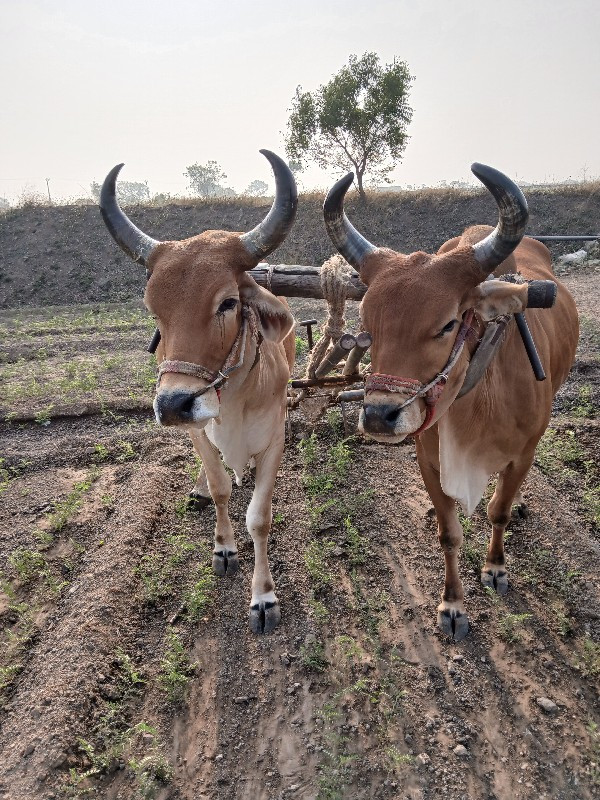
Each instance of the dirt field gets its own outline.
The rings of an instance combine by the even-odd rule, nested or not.
[[[276,487],[270,558],[284,617],[275,634],[256,638],[247,627],[253,547],[243,525],[253,483],[249,474],[232,495],[232,517],[238,537],[241,572],[234,578],[213,579],[210,568],[214,510],[191,510],[185,501],[198,467],[185,434],[155,426],[150,408],[155,366],[144,350],[152,325],[137,303],[1,311],[0,535],[2,645],[0,649],[0,797],[15,800],[74,798],[186,800],[331,800],[353,798],[582,800],[600,795],[600,573],[599,396],[600,363],[599,272],[578,271],[564,277],[582,313],[582,336],[576,364],[556,403],[553,420],[524,489],[529,516],[515,518],[506,538],[510,589],[505,599],[486,593],[478,581],[489,528],[483,503],[465,526],[462,571],[472,632],[460,645],[447,641],[434,624],[444,571],[431,506],[417,468],[413,444],[388,448],[344,435],[337,410],[313,428],[297,411]],[[297,317],[323,314],[322,306],[296,303]]]

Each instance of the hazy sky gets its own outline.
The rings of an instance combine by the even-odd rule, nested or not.
[[[469,164],[476,160],[496,166],[518,180],[536,181],[600,177],[600,2],[596,0],[370,0],[305,0],[301,2],[224,0],[0,0],[0,65],[2,104],[0,163],[0,196],[14,199],[27,190],[45,191],[48,177],[53,198],[81,196],[115,164],[124,160],[123,180],[148,180],[151,192],[185,193],[184,169],[194,162],[218,161],[228,177],[226,183],[241,192],[254,178],[271,182],[268,164],[257,151],[264,146],[284,156],[283,135],[296,86],[313,91],[349,60],[347,56],[376,50],[384,64],[396,57],[407,62],[415,78],[409,102],[415,111],[403,160],[391,175],[396,185],[437,185],[440,181],[470,180]],[[301,176],[305,188],[328,187],[338,175],[313,168]]]

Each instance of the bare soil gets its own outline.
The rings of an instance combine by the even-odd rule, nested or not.
[[[241,569],[236,578],[209,578],[214,512],[186,507],[196,465],[186,434],[155,426],[151,415],[152,374],[144,348],[151,326],[135,304],[3,312],[2,329],[3,406],[0,522],[2,646],[0,656],[0,796],[12,800],[55,800],[65,797],[262,800],[360,798],[513,798],[584,799],[600,794],[600,638],[598,453],[599,363],[598,272],[566,275],[584,318],[578,361],[557,400],[551,428],[524,488],[528,516],[515,515],[507,541],[510,592],[502,600],[485,592],[478,581],[488,530],[484,504],[466,521],[462,569],[472,633],[458,645],[447,640],[434,624],[444,570],[431,505],[418,472],[413,444],[390,448],[343,435],[337,412],[312,427],[299,412],[292,413],[291,436],[277,481],[270,559],[282,606],[283,622],[272,636],[252,636],[247,621],[253,554],[243,521],[253,484],[249,474],[231,498],[232,519],[237,529]],[[321,304],[295,301],[296,316],[324,316]]]

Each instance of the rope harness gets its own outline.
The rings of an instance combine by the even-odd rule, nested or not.
[[[307,376],[314,379],[316,371],[330,350],[344,333],[346,322],[344,316],[346,300],[346,283],[354,272],[341,255],[335,255],[323,264],[320,274],[321,286],[324,298],[328,305],[328,319],[321,329],[321,337],[312,350],[307,368]]]
[[[233,372],[242,366],[245,352],[248,328],[256,342],[256,356],[251,368],[252,370],[260,358],[260,346],[262,342],[262,336],[254,310],[247,305],[243,305],[241,310],[242,318],[242,323],[230,350],[221,369],[215,372],[201,365],[189,362],[174,360],[165,360],[159,365],[156,388],[158,390],[162,375],[166,373],[183,374],[209,381],[208,385],[195,392],[192,396],[199,397],[214,388],[220,401],[220,390]]]
[[[466,312],[454,343],[449,359],[444,367],[433,380],[426,384],[422,384],[418,380],[379,373],[373,373],[367,377],[365,384],[365,398],[370,392],[381,391],[409,394],[409,398],[397,410],[402,410],[422,396],[426,405],[426,415],[423,424],[412,435],[416,436],[429,427],[435,412],[436,405],[442,393],[450,372],[457,362],[463,350],[467,335],[472,331],[471,325],[475,311],[471,309]]]

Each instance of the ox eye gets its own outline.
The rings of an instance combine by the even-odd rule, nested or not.
[[[436,336],[436,338],[440,338],[446,334],[452,331],[457,323],[457,320],[452,320],[444,326],[441,330]]]
[[[237,298],[228,298],[221,303],[216,313],[222,314],[228,311],[235,309],[237,306],[238,301]]]

